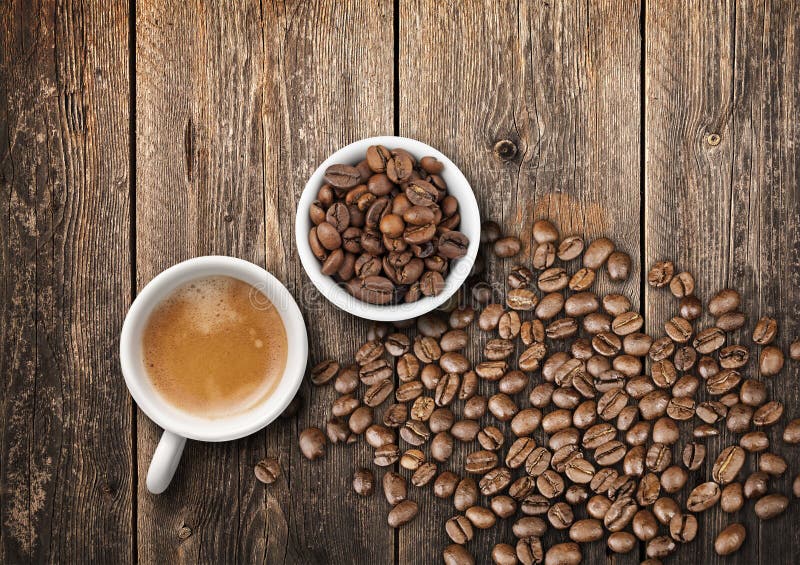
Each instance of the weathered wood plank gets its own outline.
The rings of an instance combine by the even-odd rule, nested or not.
[[[530,265],[531,226],[537,217],[552,218],[565,234],[577,233],[591,238],[601,235],[614,236],[620,248],[630,253],[635,266],[639,263],[640,79],[639,6],[635,3],[601,2],[575,3],[523,1],[519,3],[467,2],[444,5],[421,1],[400,2],[400,134],[424,140],[450,156],[470,180],[484,217],[494,219],[524,240],[525,250],[517,260]],[[400,563],[438,563],[448,540],[443,528],[445,520],[456,513],[450,500],[440,501],[429,490],[413,492],[425,510],[418,519],[400,531]],[[467,547],[483,562],[488,562],[492,547],[498,542],[515,543],[508,520],[488,532],[480,532]],[[637,273],[624,285],[612,285],[601,275],[599,289],[638,295],[639,279]],[[505,285],[505,272],[514,262],[489,260],[492,282]],[[599,542],[584,548],[586,563],[606,560],[605,546]],[[477,444],[459,447],[449,465],[461,472],[465,454],[477,448]],[[476,330],[470,354],[476,360],[488,336]],[[512,143],[517,153],[505,158],[495,149],[504,139]],[[566,539],[566,533],[547,533],[546,544]],[[494,388],[483,382],[483,394],[491,394]],[[526,406],[527,391],[517,399]],[[623,561],[636,562],[637,555],[629,555]],[[532,380],[536,384],[542,379],[537,373]]]
[[[133,558],[131,405],[117,361],[118,334],[130,297],[129,210],[129,145],[128,2],[77,4],[73,2],[5,2],[0,10],[0,206],[4,210],[0,226],[0,337],[0,462],[0,562],[130,562]]]
[[[214,2],[138,2],[136,18],[137,48],[137,132],[137,275],[140,288],[160,271],[184,259],[200,255],[225,253],[264,265],[264,223],[261,110],[262,30],[258,3],[231,4]],[[254,483],[252,467],[264,454],[263,434],[219,445],[190,442],[172,485],[164,495],[154,496],[146,491],[144,479],[161,431],[140,412],[138,419],[139,441],[138,461],[140,481],[138,487],[139,553],[141,561],[248,562],[263,559],[266,521],[263,509],[263,490]]]
[[[309,322],[312,361],[328,356],[345,359],[352,355],[365,333],[364,325],[333,309],[313,292],[294,252],[293,227],[295,204],[306,180],[318,163],[339,146],[359,138],[389,132],[392,124],[392,4],[353,2],[347,5],[251,2],[235,6],[213,2],[140,2],[137,17],[138,132],[137,225],[140,287],[162,269],[186,257],[208,253],[236,255],[266,266],[294,292]],[[352,471],[370,456],[366,446],[332,449],[324,462],[312,464],[301,458],[295,442],[300,428],[310,425],[324,425],[334,391],[303,388],[307,401],[298,418],[279,422],[248,439],[221,445],[189,444],[173,485],[162,497],[153,497],[144,490],[143,478],[160,431],[140,415],[140,549],[142,560],[310,562],[387,562],[393,558],[393,533],[375,525],[385,520],[379,502],[357,499],[349,485]],[[266,453],[280,458],[284,478],[267,490],[253,480],[252,467]],[[354,18],[382,34],[342,33]]]
[[[675,3],[648,3],[646,27],[646,245],[646,265],[662,258],[673,258],[680,269],[692,270],[698,281],[697,295],[704,301],[725,285],[744,293],[742,309],[748,316],[747,331],[736,332],[729,340],[752,347],[755,358],[760,348],[753,346],[750,330],[760,315],[772,315],[781,322],[780,346],[786,347],[798,330],[800,263],[800,193],[798,189],[797,114],[800,96],[793,78],[800,69],[800,56],[796,44],[798,9],[790,3],[729,2],[698,5]],[[728,516],[718,508],[706,513],[701,521],[702,532],[695,543],[680,548],[677,557],[688,562],[719,563],[792,562],[799,538],[791,524],[793,513],[761,525],[750,501],[742,511]],[[770,394],[786,403],[785,421],[800,414],[797,364],[789,364],[782,374],[767,383]],[[737,555],[722,559],[713,552],[713,539],[724,526],[735,521],[745,522],[749,539]],[[788,492],[799,461],[797,452],[782,445],[779,429],[768,430],[773,450],[785,456],[791,467],[785,478],[772,482],[772,489]],[[678,306],[668,293],[647,291],[649,323],[674,314]],[[715,454],[739,438],[722,427],[721,437],[707,442],[712,458],[702,474],[708,477]],[[756,468],[756,457],[750,457],[741,478]],[[745,375],[759,378],[753,363]],[[699,327],[713,322],[705,317]]]
[[[391,134],[393,121],[393,2],[353,0],[339,3],[264,3],[264,90],[262,120],[266,141],[264,149],[267,266],[283,275],[306,316],[310,346],[310,365],[328,357],[352,364],[355,351],[366,338],[367,323],[338,310],[320,296],[303,271],[295,251],[294,234],[295,207],[306,181],[318,164],[339,147],[368,136]],[[386,525],[387,504],[378,485],[372,498],[360,498],[352,489],[352,475],[358,466],[372,467],[372,449],[362,440],[354,446],[329,445],[326,459],[310,464],[297,450],[297,437],[301,429],[312,425],[322,427],[331,416],[329,407],[337,395],[331,386],[318,389],[305,382],[301,390],[305,402],[299,416],[270,430],[267,436],[267,450],[282,457],[286,479],[281,488],[267,491],[267,505],[274,520],[268,526],[267,561],[271,562],[390,563],[394,558],[394,533]],[[376,469],[378,481],[383,474]]]

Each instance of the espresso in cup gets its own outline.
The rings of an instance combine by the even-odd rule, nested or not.
[[[280,314],[264,293],[250,284],[229,276],[211,276],[191,281],[177,288],[153,310],[147,322],[142,339],[142,350],[145,369],[153,388],[169,403],[181,410],[194,415],[209,418],[225,418],[248,411],[269,397],[279,384],[287,363],[287,335]]]

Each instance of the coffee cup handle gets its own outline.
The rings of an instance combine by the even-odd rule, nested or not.
[[[167,489],[173,477],[180,460],[186,442],[186,438],[165,430],[154,453],[147,475],[146,484],[148,491],[154,494],[161,494]]]

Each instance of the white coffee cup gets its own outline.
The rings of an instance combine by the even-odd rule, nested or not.
[[[275,420],[291,402],[300,386],[305,371],[308,352],[308,342],[303,317],[295,301],[284,285],[265,270],[247,261],[227,256],[207,256],[188,260],[169,268],[158,275],[142,289],[131,306],[123,324],[120,340],[120,360],[123,374],[130,393],[143,412],[165,430],[153,456],[146,480],[148,490],[156,495],[163,492],[169,484],[177,467],[187,438],[200,441],[216,442],[233,440],[252,434]],[[227,276],[238,279],[263,292],[279,313],[286,331],[288,351],[286,367],[279,383],[271,395],[250,410],[224,418],[205,418],[201,415],[188,413],[170,404],[156,392],[145,370],[142,352],[142,335],[148,320],[155,307],[178,287],[192,280],[210,276]]]

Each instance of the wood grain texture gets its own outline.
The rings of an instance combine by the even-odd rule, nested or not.
[[[425,141],[445,152],[460,167],[472,185],[484,218],[494,219],[525,242],[522,256],[500,262],[489,258],[490,282],[504,287],[506,271],[517,261],[530,265],[532,222],[541,217],[551,218],[565,234],[575,233],[591,238],[606,234],[614,238],[620,248],[630,253],[635,266],[639,261],[640,59],[639,12],[636,3],[598,2],[579,3],[559,2],[469,2],[442,4],[400,1],[400,134]],[[433,563],[441,561],[441,552],[449,541],[443,530],[444,521],[456,513],[450,500],[437,500],[428,489],[417,495],[427,509],[417,520],[400,531],[400,563]],[[468,547],[481,562],[488,562],[492,547],[498,542],[515,543],[510,527],[512,520],[506,520],[498,528],[478,534]],[[603,272],[599,277],[600,291],[621,290],[634,297],[639,292],[638,267],[625,285],[611,284]],[[605,561],[607,552],[601,542],[585,547],[585,562]],[[449,465],[461,472],[465,454],[478,448],[477,444],[459,447]],[[471,358],[476,361],[489,335],[474,329],[477,338],[470,349]],[[498,154],[496,143],[506,140],[517,148],[510,158]],[[549,532],[545,539],[547,545],[566,539],[565,533]],[[493,394],[495,387],[483,382],[483,394]],[[527,392],[518,396],[522,406],[527,405]],[[636,555],[629,555],[622,562],[635,562]],[[532,386],[542,378],[535,373]]]
[[[212,254],[231,255],[264,265],[263,136],[261,118],[262,27],[258,4],[230,4],[219,2],[137,2],[137,76],[137,214],[136,219],[137,275],[140,288],[161,270],[190,257]],[[263,511],[263,490],[253,479],[253,466],[264,454],[263,434],[215,445],[189,441],[171,488],[161,496],[153,496],[144,488],[147,469],[161,431],[140,412],[138,419],[138,484],[139,557],[142,562],[249,562],[264,558],[266,517]]]
[[[727,2],[691,8],[678,3],[648,3],[646,64],[646,265],[662,258],[672,258],[680,269],[691,270],[699,281],[697,295],[704,301],[725,285],[740,290],[744,295],[742,307],[748,318],[746,329],[733,334],[728,341],[753,347],[755,357],[761,348],[752,344],[751,328],[761,315],[775,316],[782,326],[778,342],[785,349],[798,332],[798,282],[800,278],[800,193],[798,189],[797,114],[800,97],[794,79],[800,67],[796,25],[799,10],[790,3]],[[697,542],[681,548],[676,557],[681,561],[711,563],[785,563],[794,561],[799,534],[792,528],[793,512],[763,524],[754,515],[752,501],[741,511],[729,516],[717,508],[704,514]],[[788,363],[782,374],[768,380],[769,395],[786,403],[784,422],[800,414],[797,364]],[[739,554],[722,559],[712,551],[713,538],[724,526],[737,520],[746,523],[748,539]],[[779,429],[770,429],[771,450],[787,458],[790,470],[784,478],[772,481],[770,490],[788,493],[799,463],[797,451],[782,443]],[[648,316],[651,322],[674,314],[678,304],[667,292],[647,291]],[[711,460],[701,472],[707,477],[717,452],[739,438],[721,426],[721,437],[707,441]],[[756,469],[757,458],[750,456],[741,477]],[[744,375],[759,378],[752,362]],[[705,317],[698,328],[714,322]]]
[[[354,1],[336,3],[280,2],[264,4],[264,90],[262,120],[266,143],[264,147],[267,265],[287,283],[305,315],[310,346],[309,367],[328,357],[345,364],[354,362],[354,353],[365,339],[368,324],[336,309],[321,297],[301,268],[294,241],[295,206],[308,178],[324,159],[341,146],[368,136],[391,134],[393,119],[393,4],[389,1]],[[304,459],[297,448],[298,433],[307,426],[323,427],[331,416],[330,407],[337,395],[331,385],[318,388],[305,381],[301,389],[304,405],[298,416],[269,430],[266,442],[268,452],[281,455],[285,477],[280,488],[266,491],[267,506],[274,519],[268,525],[267,562],[391,563],[394,558],[394,533],[386,524],[387,505],[379,485],[371,498],[360,498],[352,489],[352,474],[359,466],[372,467],[372,450],[363,440],[351,446],[329,445],[325,459],[312,463]],[[383,474],[376,468],[378,482]]]
[[[361,137],[389,132],[392,124],[392,5],[355,2],[347,5],[292,3],[247,3],[234,8],[222,2],[140,2],[137,15],[137,173],[137,242],[140,286],[165,267],[189,256],[216,253],[238,256],[266,266],[292,290],[308,320],[312,362],[328,356],[352,355],[366,331],[362,325],[322,301],[303,274],[293,248],[294,207],[306,180],[318,163],[338,147]],[[349,484],[355,465],[368,463],[366,447],[332,448],[325,461],[313,465],[302,459],[296,446],[298,431],[309,425],[325,426],[333,391],[303,389],[306,405],[297,419],[276,422],[269,430],[232,444],[212,445],[190,443],[171,489],[164,495],[154,498],[144,490],[144,475],[160,432],[140,415],[139,504],[142,560],[317,562],[351,561],[380,562],[393,559],[393,533],[372,530],[386,519],[380,505],[356,499]],[[281,481],[267,489],[253,480],[252,467],[265,453],[279,457],[284,473]],[[373,29],[384,31],[381,41],[365,34],[341,34],[357,16]]]
[[[119,329],[130,298],[128,125],[129,121],[128,27],[127,2],[81,3],[49,2],[5,2],[0,9],[0,202],[3,213],[0,223],[0,325],[0,521],[0,562],[130,562],[133,558],[131,403],[120,372],[117,354]]]

